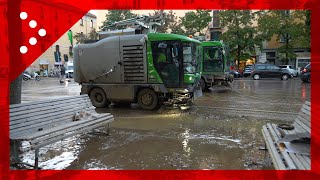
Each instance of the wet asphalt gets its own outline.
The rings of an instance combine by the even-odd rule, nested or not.
[[[193,102],[193,106],[186,110],[167,108],[163,107],[155,111],[145,111],[134,105],[121,107],[97,108],[97,113],[112,113],[116,119],[111,125],[110,136],[89,134],[78,136],[70,145],[70,140],[61,147],[51,149],[49,153],[44,153],[40,160],[45,161],[62,153],[73,152],[75,157],[65,169],[163,169],[167,170],[188,169],[274,169],[267,151],[263,150],[264,144],[261,130],[263,125],[270,122],[276,123],[292,122],[305,100],[310,100],[310,84],[304,83],[298,78],[294,78],[284,81],[277,79],[267,79],[255,81],[250,78],[241,78],[236,80],[231,84],[231,88],[223,87],[210,88],[208,92],[204,92],[202,96]],[[44,78],[40,81],[24,81],[22,87],[22,103],[64,97],[79,95],[81,87],[72,80],[68,83],[61,85],[56,78]],[[100,131],[104,132],[107,128],[101,127]]]

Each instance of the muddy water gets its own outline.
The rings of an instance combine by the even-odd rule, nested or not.
[[[110,136],[100,135],[83,135],[76,141],[82,142],[72,149],[73,144],[67,143],[62,146],[72,146],[65,152],[73,152],[74,159],[70,158],[70,165],[66,165],[65,169],[273,169],[269,155],[259,148],[264,146],[261,130],[263,125],[269,122],[275,123],[292,122],[304,101],[310,99],[310,84],[301,83],[300,79],[296,78],[287,81],[269,80],[254,81],[249,79],[243,79],[237,80],[232,84],[232,88],[214,88],[207,92],[200,98],[196,100],[191,108],[185,111],[165,108],[155,111],[146,111],[139,109],[135,104],[130,107],[116,107],[96,109],[97,113],[112,113],[116,119],[111,125]],[[79,94],[80,88],[77,84],[71,83],[67,86],[60,85],[55,82],[47,82],[43,81],[31,85],[26,83],[23,89],[23,100],[26,102],[58,96],[73,96]],[[62,154],[61,147],[50,151],[52,156]],[[101,132],[107,129],[102,127]],[[50,168],[55,168],[53,164]]]
[[[86,143],[79,155],[79,159],[74,162],[68,169],[271,169],[271,164],[267,160],[265,151],[258,150],[263,144],[261,134],[261,128],[267,121],[258,121],[255,119],[239,117],[223,116],[196,108],[182,112],[178,110],[162,110],[161,112],[146,114],[143,110],[139,113],[130,114],[130,109],[122,108],[113,112],[116,120],[112,125],[111,136],[107,137],[100,136],[88,138]]]

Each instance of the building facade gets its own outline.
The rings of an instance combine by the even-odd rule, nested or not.
[[[263,42],[263,46],[261,50],[258,46],[255,51],[255,55],[253,55],[250,59],[244,60],[246,59],[241,59],[240,63],[244,66],[248,64],[257,63],[268,63],[278,65],[283,65],[285,62],[281,59],[284,59],[284,55],[278,52],[279,48],[284,45],[283,39],[279,38],[278,35],[274,35],[269,42]],[[227,31],[226,27],[221,27],[219,21],[220,21],[219,14],[220,10],[213,10],[212,13],[213,14],[212,21],[209,25],[209,30],[206,35],[206,40],[220,40],[220,35]],[[291,65],[294,68],[298,70],[303,67],[310,62],[310,48],[303,48],[295,47],[293,50],[296,55],[296,58],[290,59],[287,65]],[[255,27],[259,26],[257,20],[252,21],[252,26]],[[300,18],[302,19],[295,19],[296,22],[300,22],[304,23],[306,19]],[[290,10],[285,12],[290,13]],[[224,42],[227,43],[229,42]]]
[[[270,41],[264,43],[264,46],[258,59],[259,59],[258,62],[261,63],[268,63],[278,65],[284,65],[285,63],[286,62],[282,61],[284,55],[278,52],[278,48],[282,46],[283,42],[276,36],[278,35],[274,35]],[[311,60],[310,48],[303,48],[295,47],[297,48],[293,48],[293,50],[297,57],[292,59],[289,59],[288,64],[289,65],[290,65],[295,69],[299,71],[300,69],[301,68],[308,64]]]
[[[69,61],[73,61],[72,53],[72,45],[68,35],[69,31],[71,31],[73,35],[72,34],[73,46],[77,43],[73,36],[77,33],[82,33],[87,36],[93,29],[97,30],[97,17],[90,13],[88,13],[84,16],[75,24],[62,36],[51,46],[36,60],[25,70],[31,72],[40,72],[40,75],[44,76],[57,75],[59,72],[59,68],[65,60]]]

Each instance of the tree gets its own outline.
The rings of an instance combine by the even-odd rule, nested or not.
[[[261,46],[262,41],[262,37],[257,35],[257,28],[253,26],[253,22],[255,18],[255,14],[248,10],[227,10],[225,11],[220,11],[220,19],[221,27],[223,27],[227,30],[221,35],[221,39],[228,44],[229,50],[230,48],[230,53],[231,57],[237,60],[238,67],[241,59],[247,59],[251,57],[249,56],[255,55],[255,46]]]
[[[171,26],[170,24],[169,29],[171,29],[171,33],[176,34],[188,36],[188,33],[187,35],[186,31],[183,30],[183,26],[182,25],[181,20],[179,20],[175,21]]]
[[[165,33],[174,26],[172,25],[175,24],[177,20],[176,12],[175,14],[171,9],[167,14],[163,16],[164,20],[164,23],[162,25],[157,27],[157,32],[161,33]],[[154,16],[161,15],[162,12],[163,14],[163,10],[157,10],[159,11],[154,11],[154,13],[153,14],[149,14],[150,16]]]
[[[212,18],[210,15],[211,10],[196,10],[196,12],[192,11],[187,12],[184,17],[181,18],[181,22],[182,26],[187,30],[185,32],[189,35],[194,35],[197,33],[199,33],[199,35],[205,35],[202,32],[203,29],[208,27],[209,22],[213,19]]]
[[[98,32],[96,32],[95,28],[93,28],[88,35],[83,34],[83,32],[77,33],[73,36],[76,40],[78,45],[79,43],[81,44],[86,42],[87,41],[93,41],[98,40],[98,34],[99,36]]]
[[[310,26],[306,28],[306,21],[302,18],[306,18],[307,11],[302,11],[273,10],[269,11],[266,11],[259,16],[258,23],[258,27],[261,34],[263,36],[269,41],[275,34],[277,40],[284,44],[278,49],[278,53],[280,53],[282,60],[285,61],[285,64],[288,64],[289,59],[295,58],[297,56],[294,52],[294,47],[310,46],[310,34],[307,34],[308,32],[310,33]]]
[[[106,19],[103,23],[103,24],[100,28],[100,30],[104,31],[108,29],[113,29],[111,30],[117,29],[121,29],[127,27],[125,26],[120,26],[116,27],[108,28],[108,24],[109,25],[115,22],[131,18],[137,17],[138,16],[130,11],[132,10],[109,10],[107,14],[106,15]]]

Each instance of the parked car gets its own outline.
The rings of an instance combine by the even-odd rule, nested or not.
[[[308,64],[303,68],[302,67],[302,71],[300,73],[300,77],[303,82],[307,82],[310,83],[311,81],[311,65],[310,63]]]
[[[291,74],[291,75],[295,77],[299,75],[297,74],[299,74],[297,70],[293,69],[291,65],[279,65],[279,67],[283,69],[287,69]]]
[[[281,80],[288,80],[291,76],[290,72],[286,69],[281,69],[280,67],[270,64],[255,64],[253,67],[253,69],[251,75],[252,76],[254,80],[258,80],[261,78],[281,78]]]
[[[233,75],[234,78],[240,78],[241,74],[240,74],[239,70],[238,70],[235,68],[231,70],[230,69],[228,73]]]
[[[73,78],[73,74],[74,70],[73,66],[73,62],[69,62],[67,63],[66,72],[66,78]]]
[[[247,65],[244,70],[243,72],[243,76],[245,77],[249,77],[251,74],[253,65]]]

